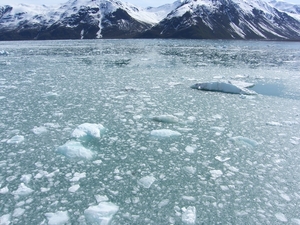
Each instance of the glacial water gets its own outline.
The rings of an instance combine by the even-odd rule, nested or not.
[[[77,41],[64,41],[0,42],[0,224],[156,224],[300,224],[300,43],[295,42],[175,40],[81,40]],[[256,85],[252,88],[258,95],[244,95],[196,90],[189,87],[196,83],[215,81],[246,82]]]

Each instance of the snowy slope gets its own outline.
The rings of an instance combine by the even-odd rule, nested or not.
[[[63,39],[96,38],[130,38],[134,37],[153,38],[215,38],[238,39],[285,39],[300,40],[300,27],[298,8],[294,5],[286,3],[272,1],[271,3],[261,0],[178,0],[171,4],[163,5],[159,7],[143,9],[128,3],[116,0],[70,0],[63,4],[51,7],[44,6],[24,5],[24,4],[0,7],[0,40],[39,39]]]
[[[269,3],[269,4],[281,11],[288,13],[291,16],[300,20],[300,5],[293,4],[281,1],[278,1],[274,0],[270,2]]]
[[[300,40],[300,23],[292,17],[285,13],[278,10],[270,4],[261,0],[252,0],[248,1],[244,0],[185,0],[182,5],[174,10],[162,21],[150,31],[149,30],[147,35],[157,35],[163,38],[205,38],[248,39],[287,39]]]

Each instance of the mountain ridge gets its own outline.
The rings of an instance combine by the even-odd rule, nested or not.
[[[41,6],[24,4],[0,6],[0,40],[34,40],[57,39],[85,39],[108,38],[182,38],[215,39],[245,39],[300,40],[300,6],[298,11],[297,5],[279,2],[273,0],[269,3],[261,0],[180,0],[157,7],[149,7],[145,9],[117,0],[70,0],[58,6]]]

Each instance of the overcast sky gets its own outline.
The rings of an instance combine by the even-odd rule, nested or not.
[[[50,5],[54,5],[67,2],[69,0],[0,0],[0,5],[11,4],[19,3],[32,4],[38,4],[43,5],[41,4]],[[129,2],[137,6],[143,7],[152,6],[159,6],[167,3],[171,3],[175,1],[176,0],[121,0],[125,2]],[[287,2],[295,3],[300,4],[300,0],[284,0]]]

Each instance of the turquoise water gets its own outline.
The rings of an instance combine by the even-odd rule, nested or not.
[[[300,147],[300,101],[300,43],[282,42],[180,40],[83,40],[70,41],[0,42],[0,224],[99,224],[103,223],[122,224],[300,224],[299,204],[300,200]],[[233,80],[253,83],[258,95],[244,96],[213,92],[203,92],[189,88],[195,83],[217,81],[227,81]],[[73,158],[58,151],[61,146],[70,146],[70,141],[79,146],[82,153]],[[86,123],[90,124],[88,134],[81,139],[72,135],[75,129]],[[95,124],[101,124],[105,128],[98,137]],[[157,137],[153,133],[162,135],[161,130],[165,136]]]

